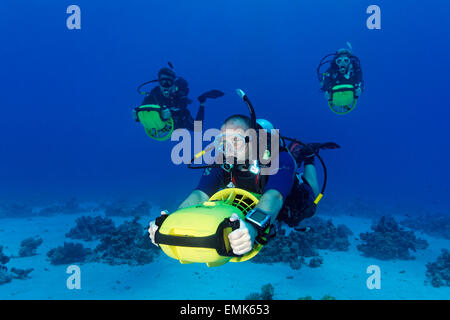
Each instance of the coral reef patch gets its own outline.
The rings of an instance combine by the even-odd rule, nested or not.
[[[427,270],[426,273],[426,277],[430,280],[432,287],[437,287],[450,286],[450,252],[446,249],[442,249],[442,253],[438,257],[435,262],[431,262],[426,265]]]
[[[425,233],[429,235],[446,239],[450,240],[450,215],[430,214],[414,217],[410,217],[400,222],[400,224],[411,229]]]
[[[114,222],[108,218],[104,218],[100,216],[93,217],[89,216],[83,216],[76,219],[76,226],[71,229],[65,236],[69,238],[82,240],[87,241],[97,240],[98,239],[114,230],[115,228]]]
[[[86,262],[93,261],[93,253],[91,249],[84,247],[81,243],[64,242],[64,245],[50,250],[47,254],[51,264],[56,265],[77,263],[81,263]]]
[[[255,263],[269,263],[282,262],[289,263],[292,269],[299,269],[305,262],[305,257],[319,257],[318,249],[322,250],[341,251],[347,251],[350,244],[348,237],[353,232],[345,225],[334,226],[331,220],[325,220],[314,216],[313,218],[305,220],[299,225],[299,228],[307,227],[310,231],[296,231],[292,230],[288,235],[284,229],[279,229],[275,238],[271,239],[267,245],[251,261]],[[311,267],[316,267],[323,263],[323,259],[319,258],[307,264]]]
[[[375,224],[371,226],[372,232],[361,233],[360,236],[362,243],[357,246],[357,249],[363,253],[366,257],[373,257],[381,260],[400,259],[405,260],[414,259],[414,256],[411,255],[410,250],[415,252],[416,250],[428,248],[428,244],[426,240],[418,238],[415,236],[414,232],[403,230],[392,216],[383,216]]]
[[[36,251],[39,246],[43,243],[43,239],[38,236],[33,238],[34,237],[27,238],[22,241],[20,245],[19,254],[20,257],[28,257],[36,255]]]

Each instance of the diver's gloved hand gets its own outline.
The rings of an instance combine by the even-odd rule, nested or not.
[[[249,224],[247,224],[237,216],[234,212],[230,218],[230,221],[234,221],[238,220],[240,221],[240,225],[239,229],[232,231],[228,236],[230,243],[231,248],[233,249],[233,253],[237,255],[242,255],[247,253],[251,251],[253,247],[254,240],[257,235],[257,232],[255,228]]]
[[[149,232],[149,236],[151,240],[154,245],[158,246],[159,245],[155,243],[155,234],[158,229],[158,226],[156,226],[155,221],[156,220],[154,220],[149,223],[149,227],[148,232]],[[161,211],[161,215],[167,215],[170,213],[166,210],[162,210],[164,211]]]
[[[166,120],[168,120],[171,116],[171,112],[169,108],[166,107],[161,110],[161,119],[165,121]]]
[[[138,113],[137,115],[137,110],[135,109],[132,110],[132,115],[133,119],[135,122],[139,122]]]
[[[304,165],[310,164],[314,164],[315,154],[318,153],[318,149],[316,144],[311,143],[311,144],[302,145],[298,144],[294,146],[291,150],[291,152],[294,157],[296,161],[299,165],[304,161]]]

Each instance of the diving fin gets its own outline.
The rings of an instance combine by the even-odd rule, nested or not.
[[[341,147],[337,144],[333,142],[327,142],[325,143],[316,143],[315,146],[318,149],[337,149]]]
[[[200,103],[204,103],[206,100],[207,99],[216,99],[223,96],[225,94],[222,91],[213,89],[202,94],[197,98]]]

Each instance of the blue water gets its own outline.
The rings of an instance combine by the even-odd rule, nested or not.
[[[342,149],[322,152],[329,171],[327,195],[322,202],[340,203],[359,198],[374,207],[401,207],[407,210],[448,212],[450,170],[448,85],[450,37],[449,4],[443,0],[419,1],[292,1],[205,1],[121,1],[99,2],[79,0],[75,3],[45,0],[37,2],[3,0],[0,5],[0,90],[1,94],[0,141],[0,200],[39,204],[68,199],[73,196],[82,201],[123,198],[144,198],[173,210],[196,184],[200,173],[171,163],[170,153],[174,143],[151,141],[130,115],[131,109],[139,105],[142,99],[135,91],[138,84],[155,78],[157,71],[171,60],[177,73],[189,81],[191,99],[212,88],[223,90],[226,96],[206,105],[205,128],[218,127],[224,118],[234,113],[246,113],[246,107],[234,93],[236,87],[245,90],[255,106],[257,116],[269,119],[286,135],[306,141],[336,141]],[[338,116],[329,110],[318,85],[315,69],[323,56],[345,46],[350,41],[355,53],[361,60],[366,88],[355,110],[348,115]],[[82,15],[81,30],[67,30],[66,25],[66,8],[71,4],[79,5]],[[366,7],[376,3],[381,9],[381,30],[369,30],[366,26]],[[194,117],[198,107],[196,101],[189,107]]]

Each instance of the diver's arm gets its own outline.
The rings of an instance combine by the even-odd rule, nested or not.
[[[180,209],[191,206],[200,204],[208,200],[209,198],[207,194],[200,190],[195,190],[180,204],[181,205],[177,208]]]
[[[361,92],[364,91],[364,83],[362,71],[361,67],[358,63],[355,68],[355,81],[354,81],[357,86],[361,89]]]
[[[270,215],[272,224],[275,221],[277,216],[283,205],[283,198],[282,194],[278,191],[274,189],[269,189],[262,195],[257,205],[256,204],[256,208],[260,209],[269,215]]]
[[[331,75],[334,71],[330,68],[321,76],[323,77],[322,81],[322,85],[321,90],[325,92],[328,92],[332,86],[332,82]]]
[[[304,167],[304,171],[303,178],[307,180],[308,183],[312,189],[316,197],[319,193],[319,187],[317,177],[317,172],[315,166],[312,164],[306,164]]]

